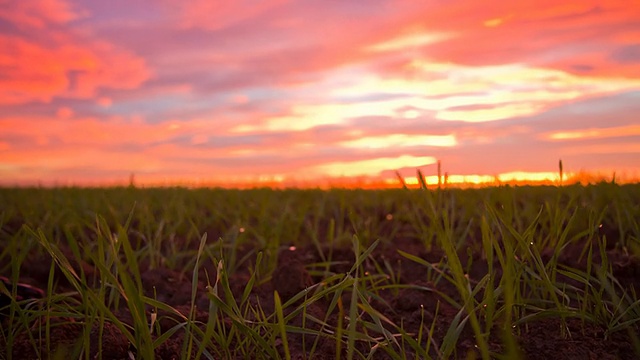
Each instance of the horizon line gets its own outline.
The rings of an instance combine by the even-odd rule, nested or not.
[[[174,187],[195,188],[249,189],[256,188],[291,189],[372,189],[415,188],[425,187],[430,188],[478,188],[506,186],[567,186],[576,184],[587,185],[601,183],[609,183],[622,185],[640,183],[640,175],[614,172],[607,174],[600,172],[583,171],[573,172],[532,172],[516,171],[492,175],[464,174],[425,175],[417,168],[415,176],[407,176],[395,171],[395,176],[372,176],[328,177],[312,179],[297,179],[280,176],[258,176],[227,180],[210,178],[186,179],[170,179],[166,177],[155,179],[151,177],[140,177],[133,172],[127,179],[113,179],[101,181],[74,181],[68,180],[34,181],[7,183],[0,182],[0,188],[116,188],[123,187],[146,188],[170,188]],[[424,183],[419,179],[422,174]]]

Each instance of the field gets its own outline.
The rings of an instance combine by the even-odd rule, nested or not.
[[[640,185],[599,184],[590,186],[496,187],[478,189],[306,190],[139,189],[132,187],[101,189],[0,189],[0,275],[7,277],[0,284],[0,358],[104,359],[195,358],[228,359],[423,359],[427,358],[640,359]]]

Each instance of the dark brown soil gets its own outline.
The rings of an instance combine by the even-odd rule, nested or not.
[[[377,247],[372,256],[372,260],[363,262],[364,270],[377,274],[374,263],[391,265],[401,284],[411,284],[417,287],[398,290],[386,290],[379,293],[380,298],[371,300],[372,305],[395,324],[401,324],[407,332],[417,334],[421,325],[426,327],[423,332],[435,321],[434,340],[440,343],[458,310],[444,300],[435,290],[459,300],[456,289],[444,281],[434,284],[426,281],[426,268],[400,255],[397,250],[403,250],[435,264],[442,260],[444,254],[438,250],[427,252],[422,244],[405,241]],[[530,321],[513,329],[518,341],[517,345],[525,359],[638,359],[640,355],[634,351],[632,336],[639,334],[637,326],[607,335],[603,326],[589,321],[549,317]],[[284,301],[324,279],[314,275],[324,269],[314,264],[322,261],[316,248],[311,246],[307,248],[285,248],[280,251],[277,267],[271,276],[265,275],[265,281],[254,288],[249,301],[261,304],[266,313],[273,313],[273,291],[277,290]],[[141,263],[145,295],[153,297],[154,291],[158,300],[172,306],[186,315],[191,301],[191,274],[185,274],[165,268],[151,269]],[[19,333],[11,351],[16,359],[32,359],[54,357],[78,346],[82,325],[59,318],[50,335],[53,345],[48,350],[44,343],[36,338],[35,343],[43,346],[34,350],[34,341],[26,331]],[[128,359],[135,351],[117,327],[107,321],[101,334],[96,327],[91,330],[89,359],[99,355],[105,359]],[[611,251],[614,274],[622,287],[640,292],[640,261]],[[23,266],[21,282],[46,289],[51,260],[46,257],[30,258],[27,266]],[[182,353],[182,333],[179,331],[156,349],[156,357],[162,359],[179,359]],[[479,356],[470,326],[466,325],[453,358],[473,358]],[[293,360],[308,358],[306,353],[314,344],[314,337],[291,334],[288,340]],[[329,270],[336,273],[347,273],[355,259],[351,249],[333,249],[332,259],[335,263]],[[206,323],[209,301],[205,294],[206,278],[201,270],[197,299],[197,318]],[[235,297],[239,298],[250,275],[250,268],[241,268],[231,276],[232,291]],[[314,359],[335,359],[335,344],[325,338],[317,342]],[[487,263],[479,256],[472,256],[469,278],[477,280],[487,274]],[[566,248],[560,261],[581,268],[578,257],[580,249]],[[308,308],[308,313],[318,318],[325,318],[329,301],[318,301]],[[490,349],[495,355],[505,351],[498,328],[491,334]],[[180,321],[161,311],[158,315],[161,332],[165,332]],[[124,323],[131,323],[131,317],[124,305],[117,314]],[[210,278],[215,279],[216,264],[206,263],[205,267]],[[69,291],[72,287],[60,280],[55,291]],[[87,275],[95,270],[88,264],[82,264],[83,270]],[[348,309],[349,296],[344,296],[342,307]],[[337,312],[329,315],[329,321],[337,322]],[[370,351],[361,344],[355,344],[365,354]],[[302,318],[295,318],[292,325],[302,325]],[[463,266],[468,261],[466,251],[462,256]],[[375,358],[388,358],[381,350]],[[102,337],[102,349],[98,348],[98,336]],[[231,327],[231,321],[225,318],[224,324]],[[438,357],[432,346],[432,357]],[[279,351],[284,354],[280,345]]]

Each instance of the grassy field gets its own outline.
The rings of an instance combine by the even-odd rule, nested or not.
[[[434,358],[640,358],[640,260],[640,185],[601,184],[589,186],[541,187],[498,187],[478,189],[356,190],[292,190],[152,189],[118,188],[0,189],[0,274],[7,278],[5,286],[0,281],[1,304],[0,358],[225,358],[413,359]],[[43,289],[44,297],[22,296],[19,282]]]

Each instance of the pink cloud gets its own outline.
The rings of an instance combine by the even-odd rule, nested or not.
[[[45,46],[41,44],[13,36],[0,35],[0,52],[5,55],[0,56],[0,65],[12,71],[5,73],[0,82],[0,104],[19,104],[33,101],[50,102],[55,96],[83,98],[89,98],[95,96],[100,88],[110,88],[125,89],[137,87],[149,77],[149,71],[145,66],[144,61],[126,52],[119,52],[111,45],[101,42],[90,42],[84,46],[66,37],[58,43]]]
[[[49,24],[63,24],[83,16],[66,1],[62,0],[23,0],[19,1],[3,0],[0,3],[0,19],[16,24],[19,27],[31,27],[41,29],[45,27]]]
[[[437,9],[427,16],[428,21],[437,29],[457,31],[457,36],[448,41],[435,44],[425,51],[425,55],[438,59],[444,59],[461,64],[477,65],[498,64],[521,62],[537,66],[550,67],[577,74],[588,73],[595,76],[627,75],[638,76],[639,65],[627,64],[620,69],[614,60],[606,57],[606,53],[612,53],[617,47],[627,44],[632,34],[638,31],[637,15],[640,11],[640,3],[621,0],[603,3],[596,1],[574,3],[556,2],[496,2],[489,7],[485,4],[467,7],[467,11],[474,12],[460,18],[460,14],[445,16],[449,11],[461,10],[453,6],[443,7],[442,12]],[[484,26],[483,22],[494,19],[502,20],[495,26]],[[455,21],[445,21],[453,18],[461,20]]]
[[[156,123],[150,123],[134,118],[130,119],[114,116],[102,119],[94,118],[73,118],[72,110],[67,108],[61,108],[58,113],[59,119],[52,119],[44,117],[35,117],[18,119],[12,118],[0,119],[0,126],[3,130],[3,136],[18,138],[28,138],[34,141],[41,138],[40,143],[49,143],[54,142],[86,148],[92,147],[118,148],[126,145],[145,146],[179,138],[200,139],[207,134],[215,135],[221,133],[221,127],[216,123],[202,119],[198,119],[187,121],[168,121]]]
[[[180,25],[184,27],[198,27],[213,30],[224,28],[244,20],[251,19],[287,2],[286,0],[274,0],[255,2],[250,0],[232,1],[234,2],[215,0],[196,0],[188,2],[177,2],[167,1],[166,4],[171,10],[176,10],[180,17]]]
[[[137,87],[150,77],[150,72],[143,59],[127,51],[107,42],[93,38],[90,31],[72,29],[70,22],[84,16],[84,12],[73,7],[67,2],[56,0],[27,0],[1,7],[0,18],[22,30],[18,32],[8,32],[0,35],[0,66],[4,68],[0,83],[0,105],[17,104],[32,102],[51,102],[54,97],[91,98],[102,88],[121,89],[129,89]]]

